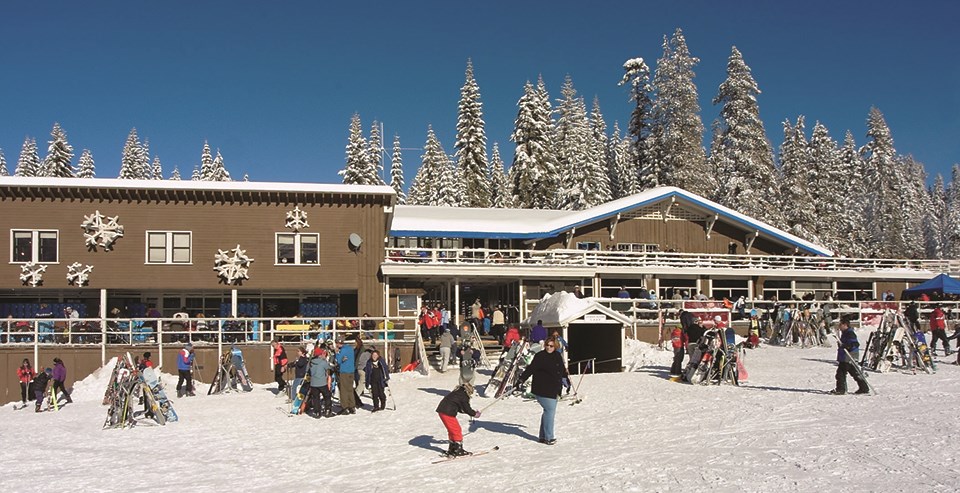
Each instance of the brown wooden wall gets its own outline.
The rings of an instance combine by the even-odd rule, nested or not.
[[[375,317],[383,314],[382,285],[378,278],[379,265],[384,257],[383,241],[386,217],[381,204],[264,204],[28,199],[0,199],[0,251],[8,260],[0,263],[0,289],[26,289],[19,280],[20,264],[10,264],[10,229],[59,229],[59,264],[49,266],[44,274],[43,288],[67,289],[67,266],[74,262],[94,266],[87,289],[172,290],[229,290],[234,287],[220,283],[213,269],[217,249],[229,250],[239,245],[254,260],[249,271],[250,279],[237,289],[248,290],[358,292],[358,313],[368,312]],[[308,214],[309,227],[301,232],[320,234],[320,266],[275,266],[275,233],[292,232],[284,227],[286,214],[297,205]],[[192,231],[192,265],[145,265],[146,230]],[[97,210],[107,216],[118,216],[118,223],[124,226],[124,236],[117,240],[112,251],[88,251],[80,224],[86,216]],[[361,249],[355,253],[348,248],[348,237],[352,232],[364,239]]]

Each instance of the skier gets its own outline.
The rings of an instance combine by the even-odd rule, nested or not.
[[[310,387],[308,397],[308,402],[313,408],[315,413],[315,417],[332,417],[331,378],[331,367],[327,359],[327,352],[321,347],[314,348],[313,357],[310,361],[309,367],[310,375]]]
[[[286,387],[286,382],[283,377],[284,370],[288,362],[288,359],[284,348],[278,339],[275,339],[270,343],[273,350],[273,356],[272,356],[274,368],[275,380],[278,385],[278,395],[284,391]]]
[[[354,375],[355,369],[355,359],[354,348],[351,346],[344,346],[344,339],[337,339],[337,347],[336,360],[339,372],[338,379],[338,389],[341,407],[341,414],[355,414],[357,405],[355,401]]]
[[[855,331],[849,326],[849,316],[841,316],[838,327],[841,332],[841,337],[839,342],[837,355],[838,367],[836,374],[836,388],[830,393],[840,395],[845,394],[847,390],[846,379],[847,374],[853,377],[858,385],[858,389],[855,394],[865,394],[869,392],[869,388],[866,381],[862,379],[854,366],[859,358],[859,343]],[[852,360],[848,360],[847,356],[848,352]]]
[[[298,359],[294,362],[288,364],[288,368],[294,368],[295,374],[291,391],[293,393],[301,392],[301,387],[311,360],[307,356],[307,349],[303,346],[298,347]]]
[[[53,392],[58,400],[61,393],[66,399],[66,403],[71,403],[73,402],[71,397],[67,391],[64,384],[66,379],[67,373],[65,366],[60,358],[54,358],[53,377]]]
[[[538,352],[530,363],[520,376],[518,386],[522,388],[526,379],[532,376],[533,380],[531,390],[543,410],[539,433],[539,441],[550,446],[556,443],[554,432],[554,420],[559,396],[561,392],[561,381],[568,373],[561,356],[556,351],[557,342],[549,338],[545,343],[545,350]]]
[[[462,345],[457,352],[457,356],[459,360],[460,370],[459,382],[461,385],[467,383],[473,385],[475,378],[475,368],[479,365],[480,357],[479,351],[472,348],[470,341],[464,341]]]
[[[365,365],[364,372],[366,379],[366,384],[371,390],[373,402],[373,412],[385,409],[386,400],[385,389],[388,385],[389,377],[389,371],[385,361],[381,359],[380,354],[377,350],[373,350],[370,355],[370,358]]]
[[[374,348],[368,347],[361,351],[355,352],[356,356],[356,366],[357,370],[355,373],[355,377],[356,387],[362,395],[364,389],[369,388],[369,384],[366,381],[366,375],[364,371],[367,363],[370,359]],[[357,399],[358,404],[360,402],[358,394]]]
[[[441,361],[440,364],[440,372],[444,374],[451,356],[451,352],[454,345],[454,339],[450,332],[449,328],[445,328],[443,333],[440,338],[440,345],[439,349]]]
[[[911,326],[915,332],[920,330],[919,319],[920,318],[918,306],[916,301],[911,301],[904,310],[904,315],[907,319]]]
[[[458,413],[463,413],[475,418],[479,418],[481,413],[470,408],[470,398],[474,392],[473,384],[465,383],[458,386],[441,400],[436,410],[440,419],[448,433],[449,447],[445,455],[454,457],[459,456],[470,455],[470,452],[465,451],[462,444],[463,438],[462,429],[456,417]]]
[[[20,383],[22,404],[24,409],[27,405],[28,393],[30,383],[36,375],[28,359],[25,358],[17,371],[18,379]]]
[[[232,344],[230,349],[231,355],[231,362],[233,369],[231,377],[231,387],[236,390],[237,387],[237,380],[244,377],[243,373],[244,363],[242,352],[235,344]]]
[[[192,380],[192,367],[195,355],[192,343],[188,342],[178,354],[177,361],[178,374],[179,378],[177,386],[177,392],[178,398],[185,396],[195,396]]]
[[[674,358],[670,373],[672,375],[680,375],[682,370],[682,365],[684,354],[683,332],[680,326],[676,326],[671,333],[671,341],[674,354]]]
[[[35,412],[41,412],[41,408],[49,381],[52,375],[52,369],[46,368],[44,371],[37,374],[33,381],[34,394],[36,402]]]
[[[951,353],[948,340],[945,332],[946,326],[945,319],[945,315],[942,309],[942,305],[936,304],[930,315],[930,327],[932,334],[931,345],[930,343],[931,356],[935,355],[936,345],[938,340],[942,341],[944,349],[944,355],[948,357]]]

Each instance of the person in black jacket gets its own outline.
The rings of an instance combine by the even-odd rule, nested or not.
[[[295,372],[293,383],[290,389],[291,394],[290,398],[294,399],[298,393],[306,394],[310,387],[302,388],[306,373],[308,371],[309,359],[307,356],[307,348],[301,345],[298,349],[298,359],[294,362],[286,364],[288,368],[293,368]]]
[[[552,338],[545,340],[545,350],[536,354],[531,362],[520,376],[520,387],[532,375],[533,379],[531,387],[532,392],[543,409],[539,433],[539,442],[552,446],[556,441],[554,434],[554,422],[558,400],[562,386],[562,380],[568,373],[561,355],[556,350],[557,342]]]
[[[470,408],[470,398],[474,392],[473,384],[466,383],[458,386],[441,400],[436,410],[447,431],[450,443],[446,455],[453,456],[469,455],[470,453],[464,450],[462,444],[463,437],[460,425],[456,417],[458,413],[463,413],[478,419],[481,413]]]
[[[36,403],[35,411],[39,413],[44,399],[49,382],[52,378],[52,368],[47,368],[42,372],[38,372],[37,376],[33,380]]]

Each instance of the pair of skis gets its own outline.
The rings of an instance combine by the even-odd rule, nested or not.
[[[499,450],[499,446],[495,446],[489,449],[477,452],[470,453],[463,455],[455,456],[451,456],[446,454],[442,454],[440,459],[432,462],[432,464],[437,464],[454,461],[466,458],[483,456],[488,454]]]

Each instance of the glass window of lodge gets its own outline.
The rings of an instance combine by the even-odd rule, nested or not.
[[[58,231],[32,230],[11,230],[11,263],[26,263],[30,262],[43,263],[58,263]]]
[[[579,250],[600,250],[602,245],[598,242],[577,242],[575,247]]]
[[[319,265],[319,234],[315,233],[276,233],[276,263],[279,265]]]
[[[190,264],[192,261],[192,233],[183,231],[147,231],[146,252],[146,262],[149,264]]]
[[[635,252],[659,252],[659,244],[633,243],[617,243],[616,248],[617,251]]]

